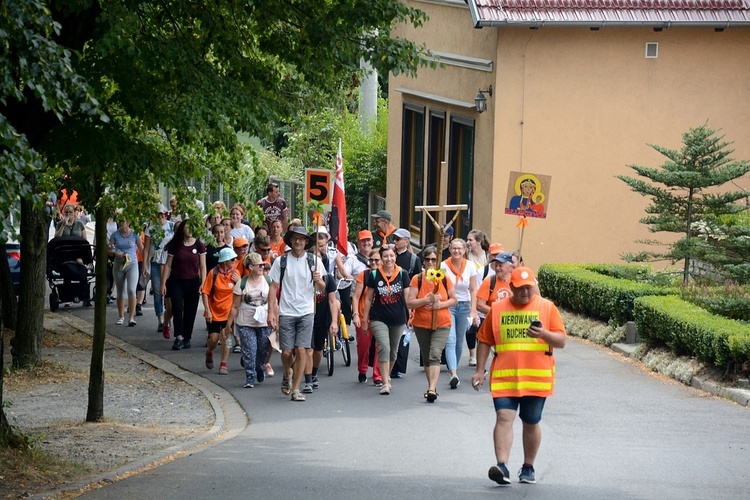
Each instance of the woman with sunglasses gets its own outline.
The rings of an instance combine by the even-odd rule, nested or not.
[[[232,334],[233,323],[236,325],[240,340],[242,359],[246,377],[245,388],[253,388],[255,383],[259,383],[265,381],[265,363],[270,345],[269,340],[271,330],[268,326],[267,320],[269,285],[269,280],[264,273],[264,263],[259,253],[251,252],[244,257],[244,266],[251,272],[241,279],[239,284],[234,287],[232,308],[225,329],[225,337]]]
[[[357,342],[356,342],[358,361],[358,381],[364,384],[367,380],[367,374],[370,357],[370,353],[373,342],[372,330],[362,328],[362,323],[361,318],[364,317],[364,306],[366,297],[364,281],[367,274],[367,270],[363,270],[357,275],[356,279],[355,288],[352,300],[353,304],[357,304],[357,310],[353,312],[353,321],[357,335]],[[373,368],[373,382],[378,387],[382,386],[382,379],[378,362],[378,357],[377,348],[375,348],[373,360],[371,365]],[[371,271],[376,270],[381,266],[381,261],[379,249],[369,250],[369,258],[368,263]],[[369,246],[371,247],[371,237]]]
[[[204,307],[204,315],[208,328],[208,338],[205,359],[206,368],[212,370],[214,366],[213,353],[219,342],[219,335],[222,334],[221,358],[219,374],[228,374],[227,363],[229,352],[227,337],[232,334],[231,328],[228,332],[225,328],[228,324],[228,320],[233,304],[233,292],[234,288],[241,278],[235,266],[237,255],[233,249],[225,248],[219,252],[218,264],[208,272],[201,289],[201,294]]]
[[[450,249],[451,257],[443,261],[441,267],[446,273],[446,279],[450,279],[451,283],[455,288],[457,304],[450,308],[452,319],[451,329],[445,350],[446,363],[450,376],[450,388],[455,389],[459,386],[460,380],[457,374],[457,368],[461,358],[466,333],[470,319],[472,323],[479,323],[476,305],[476,293],[477,289],[475,265],[465,258],[466,244],[463,239],[457,238],[451,242]]]
[[[408,273],[395,264],[396,256],[394,244],[386,244],[380,247],[381,267],[367,274],[365,278],[366,294],[362,324],[364,331],[371,323],[372,333],[378,343],[379,368],[383,379],[383,385],[380,390],[380,395],[389,395],[392,389],[391,384],[390,374],[397,357],[399,343],[408,319],[408,312],[404,298],[405,291],[409,288],[409,277]]]
[[[409,287],[406,292],[406,304],[414,313],[412,320],[412,325],[419,344],[429,389],[423,394],[428,403],[432,403],[438,398],[436,387],[439,378],[441,355],[449,336],[452,322],[449,308],[454,307],[457,303],[455,289],[447,278],[439,279],[432,276],[438,264],[436,246],[427,246],[423,252],[423,259],[424,271],[419,275],[413,277]],[[437,311],[437,318],[433,329],[433,311]]]

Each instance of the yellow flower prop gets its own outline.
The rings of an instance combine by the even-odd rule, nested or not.
[[[430,269],[426,271],[426,280],[430,283],[437,284],[445,278],[445,272],[441,269]]]

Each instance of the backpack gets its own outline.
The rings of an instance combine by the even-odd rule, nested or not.
[[[244,292],[248,278],[249,278],[249,274],[244,276],[243,276],[240,282],[240,288],[241,292]],[[266,282],[270,287],[271,281],[268,275],[264,275],[264,277]]]

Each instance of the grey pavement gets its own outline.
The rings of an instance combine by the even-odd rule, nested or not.
[[[234,436],[162,465],[84,494],[82,498],[208,498],[212,497],[261,499],[328,498],[454,498],[460,495],[476,498],[562,498],[581,499],[632,498],[636,499],[747,498],[750,481],[750,409],[647,372],[638,365],[609,350],[571,339],[565,349],[557,349],[557,393],[547,401],[542,422],[543,440],[536,465],[538,484],[521,486],[514,479],[523,459],[519,421],[515,427],[515,442],[509,463],[514,484],[501,488],[487,478],[487,469],[495,462],[491,434],[495,418],[489,393],[471,391],[468,382],[473,370],[466,366],[466,355],[459,372],[463,384],[456,390],[449,390],[447,375],[441,374],[438,402],[428,405],[422,396],[426,386],[414,342],[406,378],[394,380],[392,396],[380,396],[372,383],[358,384],[355,352],[352,367],[345,367],[338,352],[334,376],[320,375],[321,387],[303,403],[291,402],[280,390],[280,374],[252,389],[243,389],[244,377],[237,354],[230,355],[230,375],[222,376],[203,367],[205,329],[199,316],[191,350],[171,351],[171,342],[158,335],[152,308],[148,303],[136,328],[116,327],[114,306],[109,306],[107,332],[226,389],[246,411],[250,424]],[[93,322],[93,311],[73,306],[68,313]],[[274,369],[281,374],[280,357],[274,354]]]

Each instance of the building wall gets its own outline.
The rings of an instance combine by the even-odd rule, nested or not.
[[[504,214],[509,171],[521,171],[552,176],[546,220],[530,219],[523,236],[522,251],[526,262],[534,268],[545,262],[617,262],[621,253],[646,249],[636,239],[670,240],[670,235],[650,233],[639,221],[648,200],[633,192],[615,175],[634,175],[628,164],[659,167],[666,159],[647,145],[653,144],[680,150],[683,132],[706,123],[733,141],[734,159],[750,159],[750,29],[728,29],[720,33],[704,28],[673,28],[658,32],[645,28],[603,28],[596,32],[585,28],[498,28],[472,29],[468,9],[451,2],[409,2],[428,13],[430,20],[423,29],[400,28],[400,33],[434,50],[494,60],[493,74],[451,66],[441,69],[420,69],[418,78],[390,77],[387,207],[398,221],[401,159],[401,125],[403,100],[467,115],[467,110],[406,96],[394,89],[404,88],[471,102],[479,89],[492,83],[495,90],[483,115],[472,111],[475,121],[474,225],[511,250],[519,247],[518,217]],[[658,59],[645,59],[645,42],[659,42]],[[750,191],[750,180],[746,176],[737,185]]]

